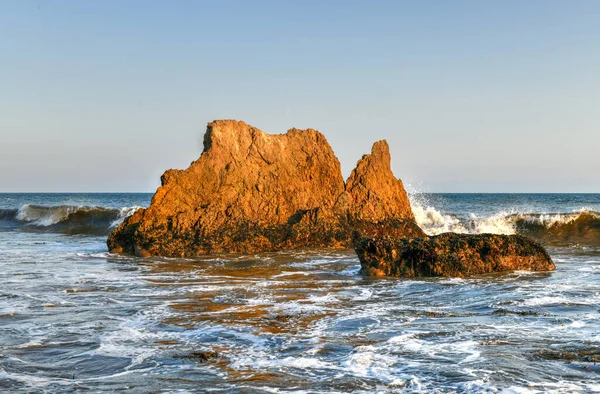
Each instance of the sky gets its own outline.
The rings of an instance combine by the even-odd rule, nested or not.
[[[569,0],[411,1],[177,1],[0,0],[0,192],[153,192],[159,184],[160,175],[168,168],[185,168],[200,155],[206,123],[216,119],[239,119],[274,135],[292,128],[315,128],[324,133],[341,162],[345,177],[375,140],[386,139],[390,145],[394,174],[413,190],[433,192],[600,192],[600,1]]]

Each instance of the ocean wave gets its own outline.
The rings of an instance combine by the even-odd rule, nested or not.
[[[582,208],[574,212],[566,213],[523,213],[502,211],[487,217],[479,217],[473,213],[463,217],[453,214],[442,213],[432,206],[424,206],[415,201],[412,206],[417,224],[429,235],[435,235],[447,232],[474,234],[490,233],[495,234],[520,234],[536,239],[545,244],[558,246],[569,245],[600,245],[600,212]]]
[[[521,234],[538,240],[544,244],[559,246],[582,245],[600,245],[600,213],[584,207],[573,212],[553,213],[524,213],[512,211],[501,211],[485,217],[465,213],[459,214],[442,212],[425,201],[411,199],[412,208],[417,224],[429,235],[435,235],[447,232],[474,234],[490,233],[495,234]],[[67,205],[47,206],[26,204],[17,209],[0,209],[0,229],[30,231],[53,232],[67,234],[107,235],[127,217],[142,207],[136,206],[117,208],[109,208],[97,206],[85,206]]]
[[[79,234],[106,235],[126,218],[142,207],[135,206],[116,209],[112,208],[68,205],[48,206],[26,204],[17,209],[0,209],[0,228],[18,229],[28,231],[56,232],[67,234]]]
[[[518,233],[532,237],[537,239],[544,243],[561,245],[562,244],[595,245],[600,245],[600,213],[595,211],[581,211],[574,213],[514,215],[515,227]]]

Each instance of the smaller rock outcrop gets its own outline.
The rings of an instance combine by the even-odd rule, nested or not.
[[[449,233],[445,233],[437,236],[407,239],[386,236],[359,240],[354,244],[361,263],[361,273],[370,276],[390,276],[406,278],[427,277],[465,277],[473,275],[514,270],[543,271],[554,270],[555,266],[548,253],[541,244],[523,236],[515,235],[480,234],[476,235]]]

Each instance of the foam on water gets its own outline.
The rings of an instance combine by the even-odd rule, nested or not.
[[[423,347],[423,341],[416,339],[416,334],[404,334],[402,335],[396,336],[389,339],[388,342],[396,346],[399,346],[404,349],[411,352],[420,352]]]
[[[234,257],[222,256],[194,259],[145,259],[107,253],[104,235],[72,236],[66,233],[12,231],[0,232],[0,391],[32,392],[113,392],[128,389],[134,392],[196,392],[203,387],[225,392],[405,392],[409,393],[594,392],[600,388],[597,368],[584,362],[540,358],[538,351],[589,351],[600,347],[600,309],[600,256],[595,249],[554,246],[549,249],[559,268],[551,273],[518,272],[486,278],[410,280],[359,277],[360,262],[352,252],[305,251]],[[487,204],[487,211],[468,208],[453,209],[433,201],[424,208],[430,229],[455,229],[461,226],[468,232],[480,232],[489,225],[506,232],[500,225],[515,223],[514,231],[560,228],[594,226],[594,218],[561,219],[538,211],[553,212],[554,206],[515,208],[509,203]],[[103,206],[102,202],[91,199],[84,201],[35,201],[40,206]],[[105,205],[116,211],[119,206],[144,205],[130,200]],[[599,207],[590,202],[588,211],[572,215],[586,215]],[[516,211],[530,213],[510,223]],[[244,276],[238,272],[243,261]]]
[[[110,224],[110,228],[115,228],[120,225],[123,220],[128,217],[132,215],[138,210],[142,208],[141,206],[134,206],[132,207],[125,207],[119,208],[119,210],[117,218]]]
[[[519,212],[515,210],[501,210],[488,216],[481,216],[475,213],[463,213],[462,217],[455,214],[445,214],[432,206],[423,206],[421,200],[412,200],[412,207],[416,222],[428,235],[436,235],[447,232],[451,232],[471,234],[482,234],[486,233],[511,235],[512,234],[522,234],[538,239],[547,244],[568,244],[579,247],[583,245],[600,245],[600,212],[593,211],[586,208],[579,208],[567,213],[535,213]]]

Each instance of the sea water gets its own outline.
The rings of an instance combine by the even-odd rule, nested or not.
[[[440,278],[412,280],[361,277],[359,261],[352,250],[304,250],[241,256],[216,255],[195,259],[141,258],[107,253],[106,235],[128,215],[150,203],[151,194],[0,194],[0,391],[29,392],[234,392],[261,393],[287,392],[544,393],[600,392],[600,368],[592,362],[600,355],[600,213],[600,194],[412,194],[411,201],[417,222],[431,235],[444,232],[525,234],[543,241],[557,265],[556,272],[514,272],[463,279]]]

